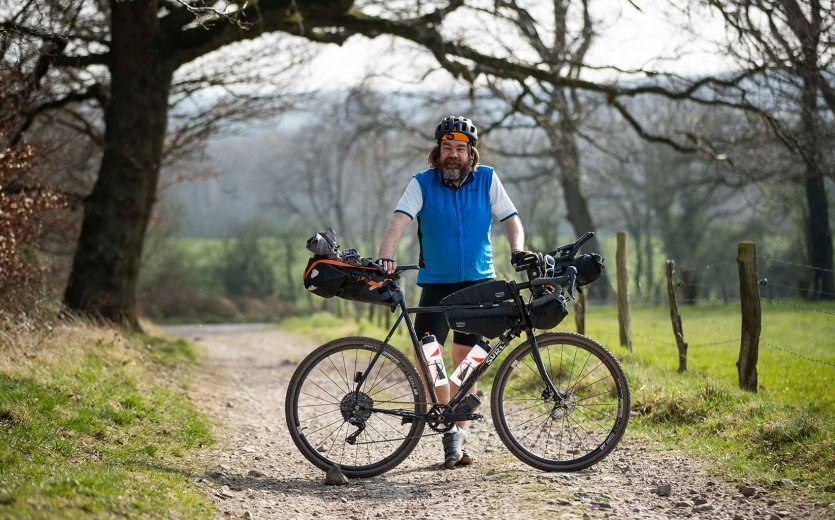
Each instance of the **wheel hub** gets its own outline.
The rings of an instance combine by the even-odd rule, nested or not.
[[[550,416],[554,419],[561,419],[570,415],[576,406],[576,394],[568,388],[556,388],[557,393],[555,397],[548,389],[544,390],[541,397],[546,405],[551,407]]]
[[[347,421],[353,418],[360,418],[366,421],[371,415],[370,409],[374,403],[372,398],[363,392],[356,393],[352,392],[345,395],[340,404],[340,410],[344,419]]]

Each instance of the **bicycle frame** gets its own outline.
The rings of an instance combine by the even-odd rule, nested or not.
[[[544,365],[528,314],[525,311],[525,304],[519,290],[532,287],[530,282],[518,283],[510,280],[511,294],[523,320],[500,336],[498,343],[491,347],[484,361],[471,373],[448,403],[440,403],[428,369],[428,365],[415,330],[410,314],[444,312],[452,309],[481,308],[477,305],[408,307],[401,292],[396,293],[399,297],[396,304],[400,312],[382,345],[387,345],[402,321],[405,321],[410,336],[420,372],[431,399],[430,403],[433,407],[439,405],[447,405],[453,409],[463,400],[474,385],[510,343],[524,331],[528,340],[533,346],[532,352],[535,364],[547,386],[548,391],[553,395],[559,395]],[[365,381],[382,353],[381,347],[375,355],[364,372],[355,376],[355,392],[358,396]],[[371,408],[371,411],[399,416],[426,419],[428,411],[422,414],[400,410],[391,410]]]

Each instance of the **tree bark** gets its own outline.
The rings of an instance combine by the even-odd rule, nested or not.
[[[812,299],[833,299],[835,291],[833,284],[833,250],[832,233],[829,223],[828,206],[821,163],[823,154],[821,149],[823,140],[817,128],[817,91],[815,79],[807,74],[804,81],[801,103],[804,141],[806,150],[804,156],[806,165],[805,190],[808,208],[808,220],[807,225],[809,258],[812,265],[819,268],[812,270],[813,278],[808,297]]]
[[[111,6],[112,37],[110,51],[111,97],[105,111],[105,147],[97,181],[91,194],[86,198],[83,224],[73,262],[73,267],[65,295],[65,303],[72,309],[137,328],[135,293],[145,234],[155,199],[166,128],[168,97],[174,69],[166,58],[166,49],[161,40],[156,1],[113,2]]]
[[[589,231],[597,231],[589,210],[587,201],[580,185],[579,162],[579,156],[574,135],[567,132],[562,132],[563,147],[554,153],[554,158],[560,166],[559,180],[563,193],[567,211],[567,217],[577,237]],[[594,294],[590,298],[604,300],[608,298],[611,293],[609,280],[605,270],[599,282],[595,284]],[[584,245],[583,250],[589,252],[602,252],[596,235]]]

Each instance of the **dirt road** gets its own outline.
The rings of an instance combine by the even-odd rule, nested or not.
[[[771,484],[730,482],[708,474],[703,465],[683,455],[648,445],[627,434],[613,454],[592,469],[576,473],[543,473],[524,465],[507,452],[494,431],[489,415],[471,427],[469,445],[478,453],[474,466],[443,471],[440,437],[427,435],[404,463],[380,477],[352,480],[348,486],[325,486],[324,475],[298,452],[289,436],[284,417],[284,401],[288,382],[299,361],[317,346],[273,328],[233,325],[165,327],[165,333],[187,337],[203,345],[208,353],[207,363],[192,386],[191,399],[213,420],[218,443],[204,453],[206,473],[198,482],[217,504],[218,510],[233,518],[425,518],[725,518],[729,519],[834,518],[831,506],[791,502]],[[791,489],[791,481],[778,483]]]

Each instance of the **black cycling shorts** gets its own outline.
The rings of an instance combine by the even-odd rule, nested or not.
[[[449,328],[443,312],[421,313],[416,315],[414,325],[418,338],[422,338],[427,333],[435,335],[438,342],[443,344],[448,336]],[[443,298],[465,287],[492,280],[488,279],[455,283],[431,283],[423,284],[419,306],[437,306]],[[483,336],[454,331],[453,342],[471,347],[481,340]]]

